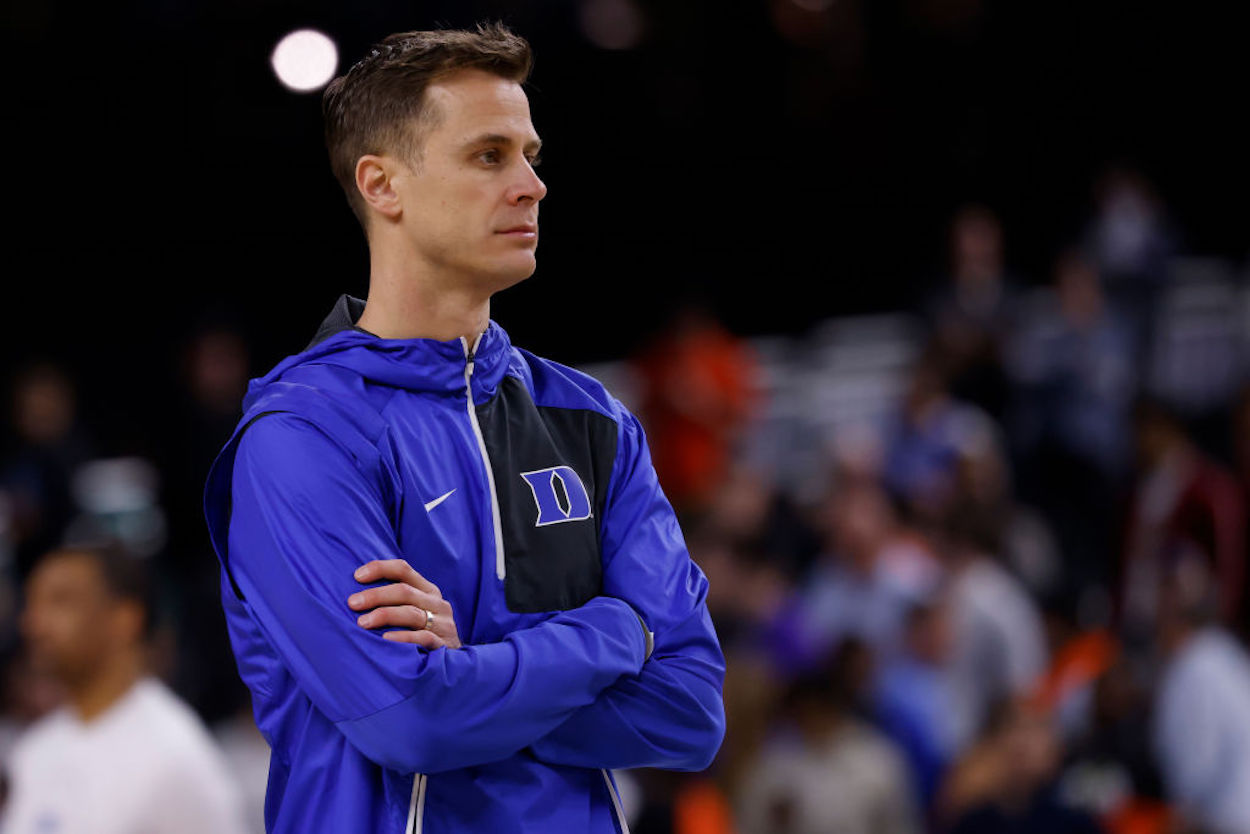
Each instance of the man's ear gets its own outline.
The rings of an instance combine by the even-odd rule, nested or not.
[[[357,189],[368,206],[389,219],[395,219],[401,214],[402,206],[398,193],[394,189],[392,179],[399,170],[393,159],[368,153],[358,159],[355,171],[355,181]]]

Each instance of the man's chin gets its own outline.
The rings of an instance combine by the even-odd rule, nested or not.
[[[486,274],[486,280],[489,284],[489,289],[492,294],[509,288],[531,277],[536,270],[536,259],[531,255],[526,259],[517,259],[511,263],[501,264]]]

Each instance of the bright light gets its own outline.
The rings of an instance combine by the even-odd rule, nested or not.
[[[299,92],[308,92],[321,88],[333,78],[338,64],[338,53],[335,43],[323,33],[309,28],[290,32],[278,42],[271,56],[271,64],[280,82],[289,89]]]

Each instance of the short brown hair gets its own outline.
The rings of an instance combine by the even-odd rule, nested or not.
[[[362,155],[394,151],[416,162],[420,157],[421,139],[438,115],[427,110],[424,99],[425,89],[433,82],[453,72],[466,69],[480,69],[521,84],[527,79],[533,62],[529,43],[498,22],[478,25],[476,31],[454,30],[416,31],[392,34],[373,47],[368,55],[330,83],[324,92],[322,106],[325,125],[325,138],[333,172],[346,194],[351,208],[364,227],[366,216],[364,203],[355,185],[355,166]]]

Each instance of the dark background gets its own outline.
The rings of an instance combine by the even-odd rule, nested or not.
[[[139,451],[177,375],[178,351],[188,333],[207,318],[235,319],[253,342],[254,376],[304,345],[339,293],[366,294],[367,262],[363,239],[329,171],[320,136],[319,94],[290,94],[273,77],[268,54],[286,31],[312,25],[339,41],[341,72],[388,32],[500,18],[531,41],[537,56],[529,91],[536,125],[545,140],[543,238],[536,277],[497,299],[493,314],[521,345],[569,364],[614,359],[632,351],[683,295],[699,294],[740,334],[799,333],[828,316],[913,306],[941,277],[948,217],[965,200],[983,200],[1003,216],[1009,265],[1027,281],[1044,281],[1057,250],[1076,235],[1091,208],[1093,182],[1108,163],[1127,160],[1152,178],[1177,221],[1187,251],[1244,260],[1250,219],[1245,34],[1222,3],[1052,2],[969,0],[839,0],[816,12],[790,1],[637,0],[647,28],[636,49],[605,51],[586,40],[577,2],[389,2],[152,0],[124,5],[6,1],[3,6],[6,172],[4,373],[36,356],[60,360],[77,377],[109,451]]]

